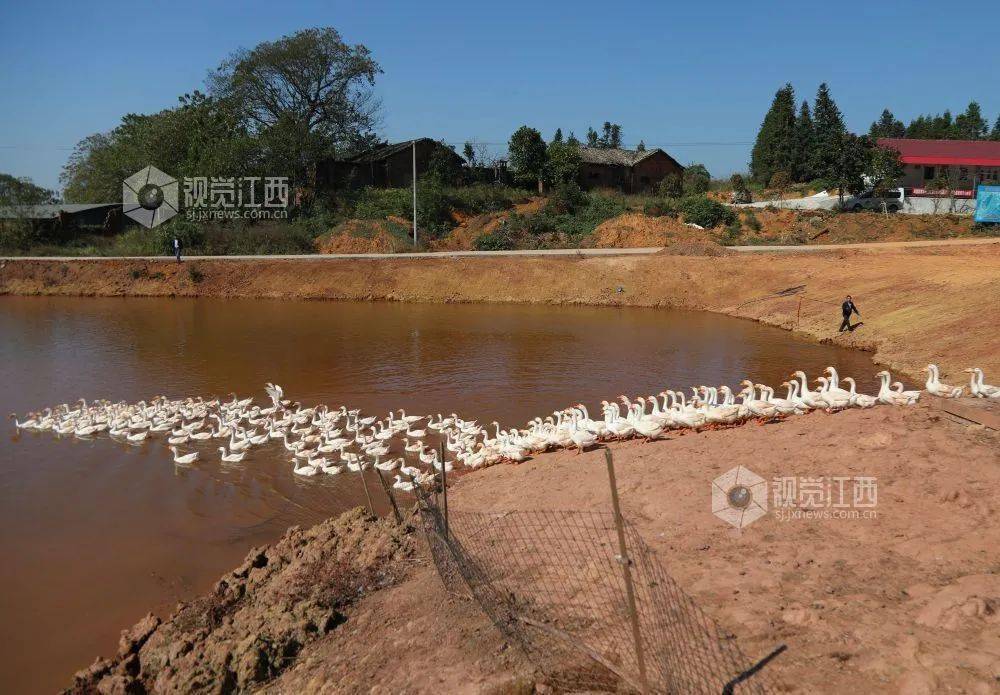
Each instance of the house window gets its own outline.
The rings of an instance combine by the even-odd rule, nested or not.
[[[994,168],[981,168],[979,174],[979,179],[981,183],[994,184],[1000,182],[1000,169]]]
[[[935,177],[935,166],[924,166],[924,175],[923,177],[925,182],[931,182]]]

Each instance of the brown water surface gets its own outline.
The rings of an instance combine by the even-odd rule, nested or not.
[[[801,341],[783,331],[717,315],[664,310],[537,306],[433,305],[231,300],[0,297],[0,413],[24,412],[81,398],[136,401],[162,394],[171,397],[225,395],[232,391],[266,400],[261,388],[267,380],[283,385],[286,395],[305,404],[346,405],[384,416],[391,407],[413,413],[458,413],[463,417],[521,425],[530,418],[581,401],[591,406],[622,393],[634,396],[703,383],[735,385],[743,377],[777,386],[796,367],[814,374],[830,363],[859,378],[861,389],[872,390],[874,366],[866,354]],[[309,525],[364,501],[358,475],[295,477],[280,442],[254,449],[241,465],[220,464],[213,441],[199,447],[203,459],[190,467],[175,467],[161,438],[136,447],[97,437],[89,441],[46,434],[15,434],[11,425],[0,439],[0,640],[0,687],[5,692],[48,692],[69,684],[73,672],[116,648],[119,631],[151,610],[165,616],[178,601],[204,592],[254,546],[275,540],[292,524]]]

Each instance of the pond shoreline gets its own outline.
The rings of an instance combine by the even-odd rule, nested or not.
[[[1000,336],[996,331],[1000,302],[1000,243],[973,246],[898,248],[871,250],[842,249],[829,252],[703,255],[671,255],[576,257],[454,257],[435,259],[200,260],[194,256],[179,265],[171,260],[8,260],[0,270],[0,295],[38,295],[310,299],[449,303],[517,303],[680,308],[725,314],[790,330],[810,340],[874,352],[875,361],[912,376],[929,362],[940,363],[944,377],[953,377],[967,366],[982,366],[988,373],[1000,370]],[[863,324],[851,332],[837,333],[840,301],[850,293],[862,311]]]

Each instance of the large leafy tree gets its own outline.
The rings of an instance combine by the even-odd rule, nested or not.
[[[378,122],[380,105],[373,91],[375,79],[382,71],[366,46],[346,44],[335,29],[327,27],[303,30],[272,42],[264,42],[252,49],[235,52],[210,75],[209,86],[213,95],[239,105],[248,130],[261,138],[275,161],[292,167],[294,171],[273,173],[290,176],[298,182],[311,175],[311,167],[321,157],[347,153],[372,144],[372,133]]]
[[[20,178],[8,174],[0,173],[0,207],[14,208],[55,203],[58,199],[55,192],[37,185],[29,178],[24,177]]]
[[[108,132],[89,136],[76,145],[60,176],[66,199],[71,202],[106,202],[120,199],[122,180],[148,165],[153,165],[176,177],[193,176],[241,176],[253,173],[259,165],[261,147],[242,125],[238,114],[230,102],[215,99],[197,92],[180,97],[180,107],[149,115],[127,114],[116,128]]]
[[[830,93],[826,83],[822,83],[818,89],[813,109],[814,131],[814,142],[809,167],[818,176],[839,181],[844,168],[842,163],[843,149],[846,143],[853,142],[848,138],[844,138],[847,133],[841,113]]]
[[[752,177],[759,182],[767,184],[775,172],[792,170],[796,139],[796,125],[794,89],[791,84],[787,84],[776,92],[770,108],[765,116],[757,136],[751,155],[750,169]]]
[[[578,144],[557,140],[549,144],[546,151],[545,179],[549,184],[556,185],[570,183],[576,180],[581,162],[581,156]]]
[[[509,163],[516,177],[523,183],[537,182],[540,193],[542,189],[546,163],[546,146],[539,131],[526,125],[514,132],[508,143]]]

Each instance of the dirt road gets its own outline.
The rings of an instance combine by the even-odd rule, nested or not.
[[[245,261],[300,260],[393,259],[479,257],[584,256],[650,255],[662,251],[664,247],[640,247],[636,248],[600,248],[479,251],[450,251],[382,253],[273,255],[185,256],[186,262],[237,260]],[[725,247],[730,251],[742,253],[762,253],[785,252],[803,253],[850,249],[869,250],[1000,244],[1000,240],[993,238],[974,238],[913,241],[812,245],[750,245]],[[69,256],[0,256],[0,262],[13,261],[139,261],[173,263],[175,259],[171,256],[119,257]]]

